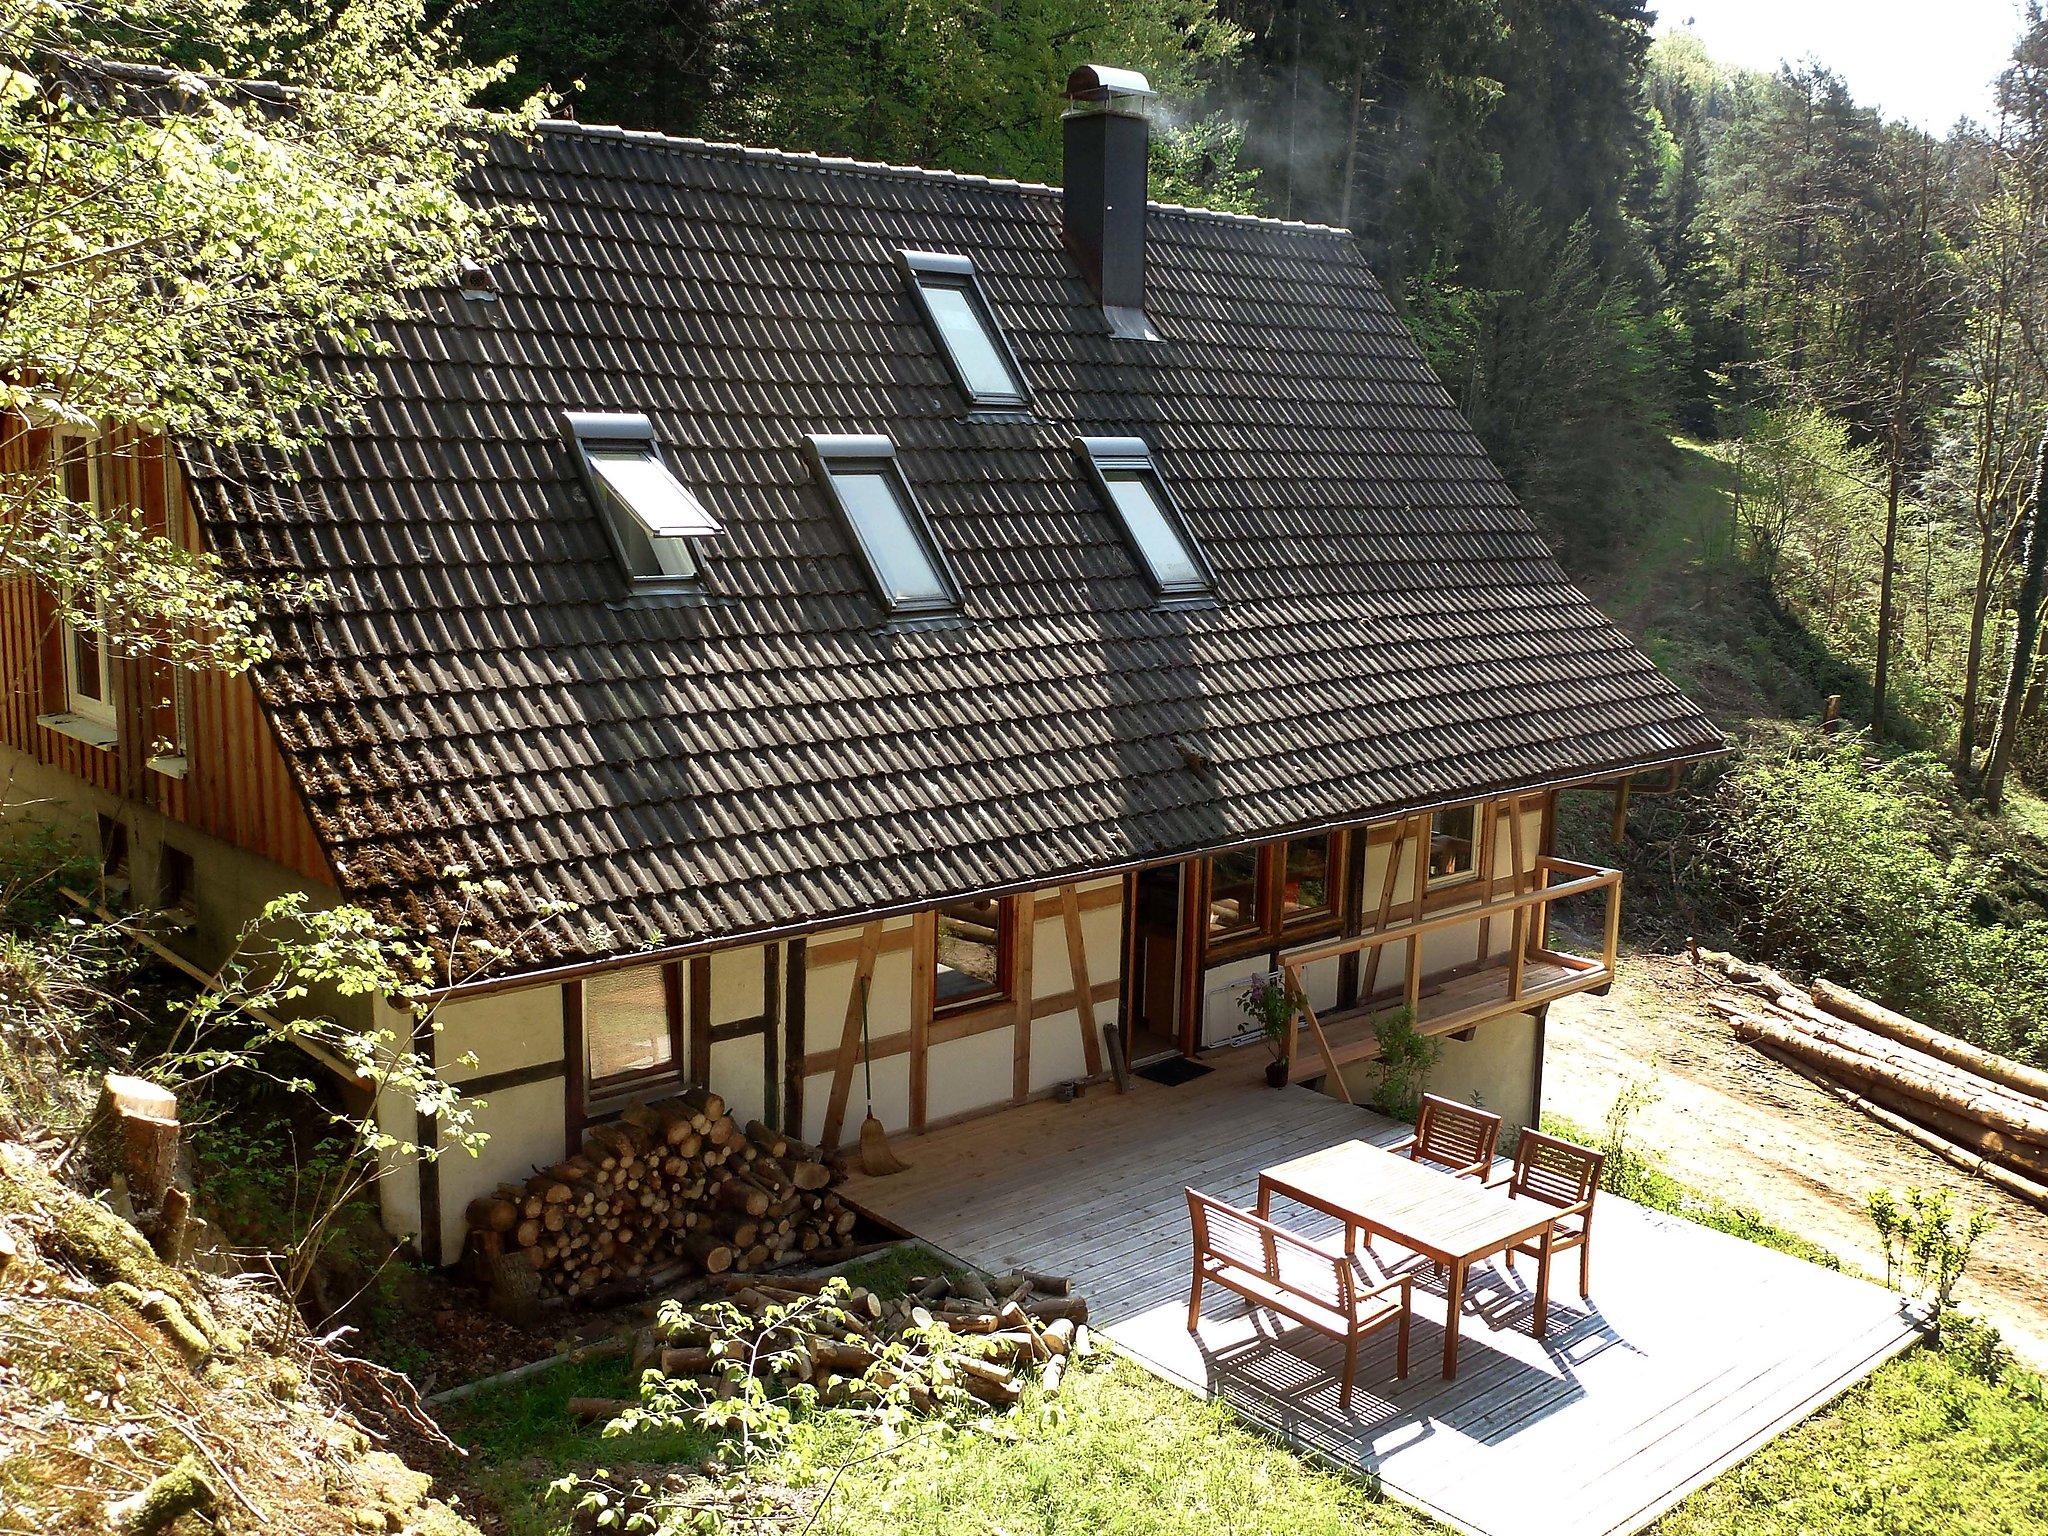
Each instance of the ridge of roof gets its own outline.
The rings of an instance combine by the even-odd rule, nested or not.
[[[534,126],[540,132],[619,140],[692,153],[786,164],[806,168],[912,180],[939,181],[1040,195],[1060,196],[1063,189],[1048,183],[800,150],[786,149],[561,118],[541,118]],[[1147,199],[1151,211],[1325,235],[1356,237],[1341,226]]]

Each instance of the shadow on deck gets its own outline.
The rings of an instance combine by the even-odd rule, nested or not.
[[[1266,1089],[1258,1051],[1221,1057],[1217,1071],[1172,1089],[1141,1081],[1124,1097],[1102,1088],[1069,1105],[1046,1101],[897,1143],[911,1170],[894,1178],[850,1180],[848,1197],[949,1254],[991,1271],[1022,1267],[1071,1274],[1098,1327],[1139,1364],[1190,1391],[1219,1398],[1308,1451],[1380,1479],[1387,1492],[1461,1529],[1487,1536],[1626,1536],[1867,1374],[1918,1336],[1890,1291],[1607,1196],[1602,1200],[1591,1301],[1580,1300],[1573,1258],[1559,1261],[1547,1340],[1530,1337],[1532,1267],[1474,1266],[1465,1302],[1460,1372],[1449,1384],[1438,1375],[1445,1296],[1426,1264],[1418,1271],[1411,1375],[1394,1382],[1391,1336],[1375,1336],[1363,1353],[1350,1412],[1338,1410],[1338,1345],[1218,1291],[1194,1336],[1184,1326],[1190,1257],[1184,1185],[1248,1207],[1260,1169],[1344,1140],[1396,1141],[1406,1128],[1303,1088]],[[1316,1238],[1333,1237],[1334,1223],[1282,1201],[1275,1218]]]

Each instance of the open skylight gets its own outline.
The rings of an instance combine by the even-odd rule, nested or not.
[[[1116,515],[1123,537],[1161,597],[1204,595],[1213,588],[1213,576],[1159,476],[1146,443],[1137,438],[1079,438],[1077,442],[1088,461],[1105,502]]]
[[[893,442],[885,436],[815,436],[807,439],[821,480],[867,566],[875,590],[892,611],[902,614],[945,612],[958,606],[957,590],[895,462]]]
[[[902,255],[916,293],[957,381],[973,405],[995,407],[1024,406],[1028,398],[1019,367],[977,281],[971,259],[936,253],[905,251]]]
[[[577,449],[584,479],[603,516],[604,524],[627,574],[637,583],[688,583],[700,575],[690,541],[720,534],[721,526],[669,469],[659,454],[651,424],[645,416],[625,414],[569,413],[567,430]]]

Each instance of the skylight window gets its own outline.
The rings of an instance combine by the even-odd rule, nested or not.
[[[944,352],[951,371],[972,404],[993,407],[1022,407],[1028,398],[1017,363],[994,317],[967,257],[908,251],[901,253],[911,275],[913,287]]]
[[[958,606],[957,590],[895,462],[893,442],[885,436],[819,436],[808,439],[821,481],[867,566],[876,592],[894,612],[904,614],[943,612]]]
[[[701,572],[690,543],[723,531],[691,491],[678,481],[660,456],[649,419],[640,415],[572,413],[566,418],[569,434],[576,447],[583,476],[623,566],[636,583],[670,584],[695,582]]]
[[[1200,596],[1213,588],[1213,575],[1168,493],[1144,441],[1134,438],[1082,438],[1077,441],[1089,463],[1106,504],[1117,516],[1123,537],[1160,597]]]

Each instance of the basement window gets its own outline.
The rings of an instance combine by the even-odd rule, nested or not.
[[[895,461],[893,443],[886,436],[813,436],[807,440],[821,482],[865,563],[876,592],[893,613],[908,616],[949,612],[958,607],[958,590]]]
[[[660,589],[694,585],[701,573],[691,542],[719,534],[723,530],[696,497],[673,474],[660,456],[650,421],[643,415],[579,413],[566,416],[567,431],[577,450],[581,472],[621,564],[636,585]]]
[[[1159,596],[1166,598],[1206,595],[1213,587],[1213,576],[1155,467],[1148,446],[1137,438],[1082,438],[1077,441],[1088,462],[1103,500],[1116,515],[1123,538]]]
[[[941,346],[951,371],[972,405],[994,407],[1022,407],[1028,402],[1022,374],[989,305],[968,257],[905,250],[901,256],[911,276],[913,289]]]

